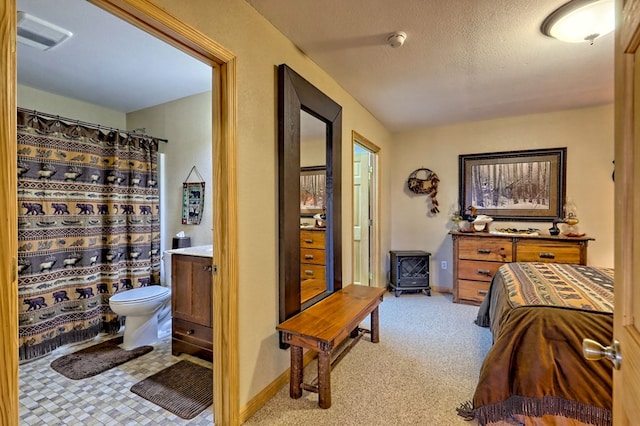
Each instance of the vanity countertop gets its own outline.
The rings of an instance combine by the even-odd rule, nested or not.
[[[201,245],[203,246],[198,246],[181,248],[168,250],[166,251],[167,253],[176,254],[205,257],[213,257],[213,245]]]

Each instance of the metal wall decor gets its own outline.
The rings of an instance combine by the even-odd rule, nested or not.
[[[204,210],[204,206],[205,184],[204,180],[194,165],[183,183],[182,218],[182,224],[192,225],[200,225]],[[190,177],[194,172],[201,181],[189,181]]]
[[[412,172],[409,177],[407,182],[409,190],[417,194],[427,194],[431,200],[430,214],[435,214],[439,213],[438,204],[436,197],[438,184],[440,180],[435,172],[427,168],[419,168]]]

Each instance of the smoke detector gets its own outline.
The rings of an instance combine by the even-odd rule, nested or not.
[[[387,38],[387,42],[392,48],[396,48],[401,47],[404,43],[406,39],[407,36],[405,32],[395,32],[390,34]]]
[[[21,11],[17,11],[17,41],[24,44],[44,51],[52,48],[58,45],[72,36],[71,32],[44,20]]]

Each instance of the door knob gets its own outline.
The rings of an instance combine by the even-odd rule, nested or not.
[[[611,346],[604,347],[602,344],[591,339],[585,338],[583,341],[583,354],[586,359],[593,361],[599,360],[605,358],[610,360],[616,370],[620,369],[621,361],[622,359],[619,345],[619,341],[614,339]]]

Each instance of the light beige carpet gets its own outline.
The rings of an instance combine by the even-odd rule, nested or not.
[[[246,422],[246,426],[272,426],[305,424],[350,426],[355,425],[422,425],[426,426],[473,425],[478,422],[469,422],[457,415],[456,407],[472,398],[482,362],[492,342],[489,330],[473,324],[479,307],[452,303],[451,295],[433,292],[431,298],[421,294],[404,293],[397,298],[387,292],[380,306],[380,343],[371,344],[366,336],[336,365],[331,374],[332,406],[327,410],[319,408],[317,394],[305,391],[300,399],[290,399],[288,383],[272,399]],[[317,363],[313,362],[305,368],[305,382],[310,382],[317,374]]]

